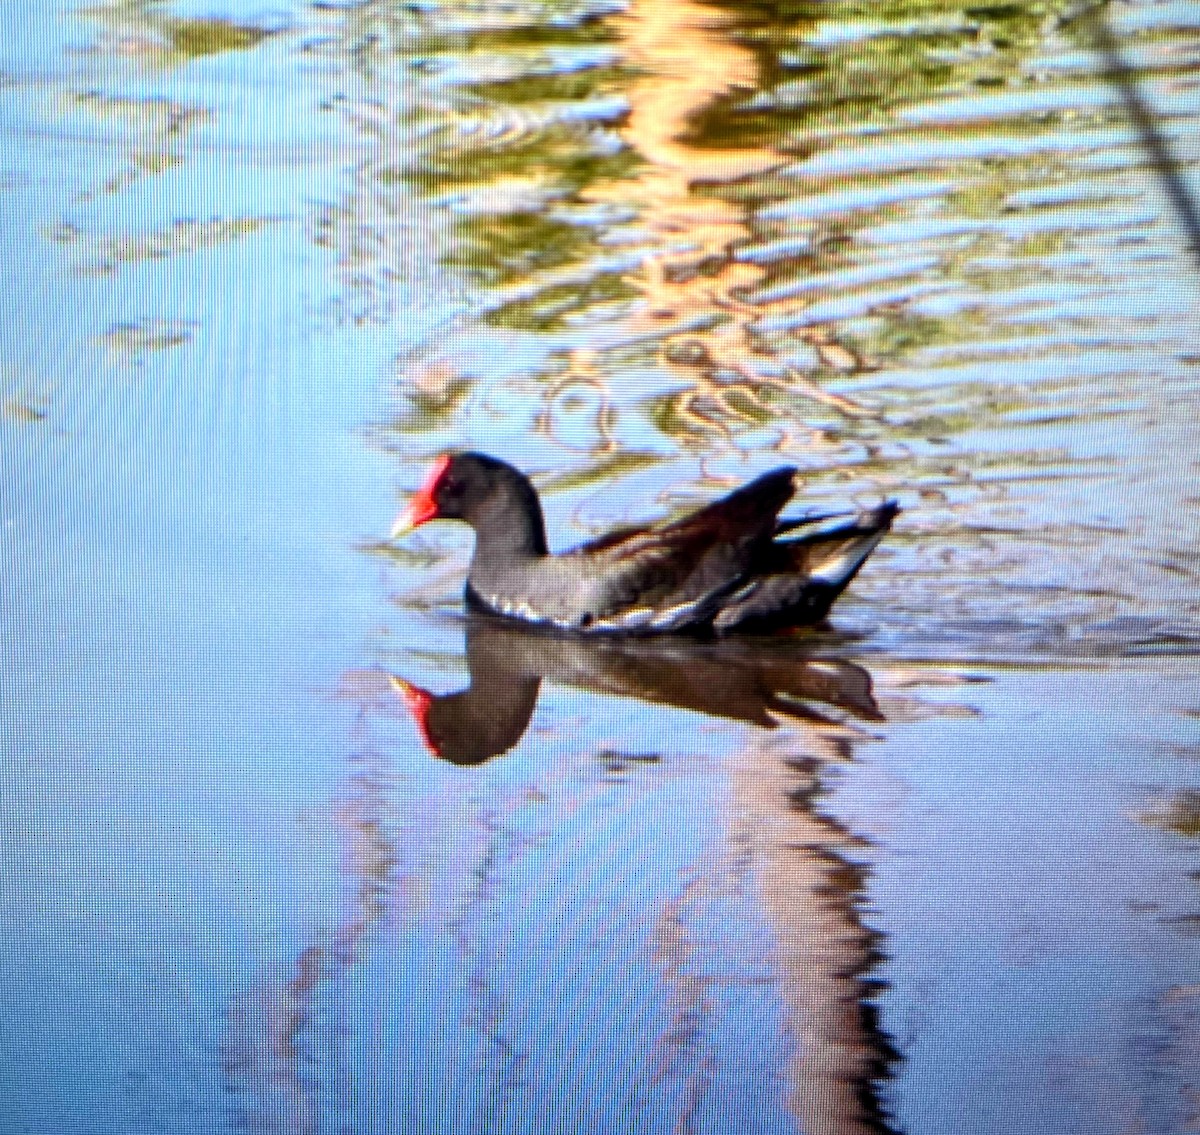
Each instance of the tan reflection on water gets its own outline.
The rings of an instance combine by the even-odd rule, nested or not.
[[[864,844],[862,838],[820,810],[818,803],[829,768],[853,759],[855,746],[870,735],[859,725],[831,720],[775,732],[756,731],[727,765],[730,789],[727,803],[729,853],[744,865],[773,936],[773,950],[762,967],[747,959],[779,992],[786,1034],[785,1096],[780,1101],[806,1135],[886,1135],[894,1130],[882,1101],[882,1086],[892,1075],[898,1056],[874,1015],[871,974],[880,957],[880,936],[863,923],[860,908],[867,881],[866,870],[853,863],[846,853]],[[702,945],[688,933],[689,907],[700,907],[717,885],[710,866],[699,864],[680,893],[665,903],[653,936],[656,961],[668,990],[671,1022],[657,1042],[656,1078],[670,1071],[686,1075],[682,1110],[674,1131],[691,1131],[710,1082],[713,1061],[710,1053],[685,1063],[713,1009],[712,986],[719,981],[701,954]]]
[[[776,939],[775,970],[787,1026],[797,1047],[788,1064],[789,1090],[786,1103],[806,1135],[849,1135],[890,1130],[876,1095],[893,1057],[891,1045],[875,1023],[870,998],[869,974],[877,959],[878,936],[863,924],[858,906],[865,877],[844,855],[849,850],[862,840],[816,807],[826,765],[845,760],[861,733],[857,727],[832,725],[808,731],[799,747],[794,737],[757,736],[732,762],[730,807],[736,834],[752,858],[759,899]]]
[[[356,728],[366,748],[355,760],[359,767],[347,780],[345,790],[328,815],[341,840],[343,878],[350,884],[343,917],[331,930],[315,932],[312,942],[299,951],[286,974],[263,977],[231,1002],[222,1057],[226,1081],[239,1098],[243,1125],[258,1135],[311,1135],[321,1129],[320,1092],[323,1064],[312,1051],[311,1034],[323,993],[361,960],[367,935],[386,922],[390,912],[404,898],[396,877],[397,851],[388,827],[391,774],[389,758],[374,751],[365,738],[366,712]],[[390,703],[382,689],[367,682],[346,693],[379,712]]]
[[[783,159],[770,149],[703,151],[687,141],[697,116],[717,99],[736,90],[755,90],[760,80],[759,67],[753,52],[731,40],[729,32],[738,22],[731,13],[711,5],[682,0],[640,0],[612,22],[622,37],[627,62],[647,73],[627,90],[631,109],[623,135],[651,164],[651,171],[639,181],[646,186],[660,186],[659,199],[668,204],[684,200],[691,185],[704,181],[732,181],[779,166]]]
[[[698,119],[727,96],[759,88],[763,76],[756,53],[736,41],[733,34],[742,27],[742,14],[687,0],[642,0],[612,22],[621,37],[627,63],[646,74],[626,89],[630,112],[620,134],[645,161],[636,177],[588,186],[580,195],[586,200],[636,207],[647,253],[628,280],[644,297],[628,319],[628,337],[661,336],[660,361],[689,382],[672,410],[684,432],[711,437],[715,432],[732,441],[731,422],[776,415],[763,399],[768,389],[804,395],[850,416],[866,412],[852,400],[827,392],[778,358],[756,332],[755,324],[771,305],[753,304],[741,298],[767,278],[764,267],[735,258],[738,247],[756,241],[747,206],[719,190],[785,165],[792,158],[771,148],[715,148],[698,143]],[[796,331],[826,365],[842,371],[860,369],[861,359],[838,341],[830,328],[817,326]],[[822,440],[817,430],[798,435],[794,422],[781,429],[781,440],[809,446]]]

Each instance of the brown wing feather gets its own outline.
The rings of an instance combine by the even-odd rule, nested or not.
[[[569,555],[593,559],[598,574],[603,573],[608,590],[603,611],[597,613],[597,624],[623,629],[673,629],[711,617],[719,600],[741,582],[758,549],[774,537],[778,513],[794,492],[794,468],[786,467],[769,472],[744,487],[678,521],[660,526],[623,530],[574,549]]]
[[[775,534],[778,514],[793,494],[795,467],[780,467],[763,475],[732,493],[676,521],[661,525],[623,528],[578,546],[565,554],[593,557],[600,563],[607,564],[659,551],[667,554],[673,549],[692,549],[698,544],[759,538]]]

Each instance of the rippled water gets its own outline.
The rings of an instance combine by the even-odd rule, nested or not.
[[[510,452],[546,475],[560,512],[589,530],[701,473],[715,485],[787,457],[809,472],[808,493],[820,502],[901,492],[912,512],[861,591],[889,649],[938,653],[1123,653],[1195,642],[1196,482],[1188,439],[1196,399],[1195,272],[1145,156],[1073,28],[1051,9],[996,8],[950,15],[897,4],[887,19],[862,23],[835,9],[758,9],[752,18],[710,5],[650,3],[605,16],[585,6],[545,23],[541,10],[441,9],[424,21],[366,21],[382,66],[396,55],[423,77],[400,118],[408,145],[387,155],[376,179],[410,187],[436,210],[439,259],[469,284],[446,331],[397,359],[408,409],[393,428],[405,458],[465,441]],[[1125,19],[1144,86],[1183,162],[1195,156],[1193,11],[1153,5]]]
[[[1198,1123],[1196,647],[1200,643],[1197,268],[1159,176],[1071,5],[628,3],[204,5],[123,1],[31,10],[0,45],[0,231],[10,283],[0,294],[0,660],[4,780],[0,1045],[3,1131],[1177,1132]],[[434,455],[458,445],[496,451],[537,475],[557,547],[619,524],[672,514],[786,460],[806,471],[804,504],[824,509],[898,496],[905,510],[825,632],[761,644],[581,643],[463,620],[458,607],[467,535],[438,525],[396,546],[383,543],[397,490],[415,487]],[[1108,13],[1122,50],[1187,182],[1196,188],[1200,8],[1141,2]]]

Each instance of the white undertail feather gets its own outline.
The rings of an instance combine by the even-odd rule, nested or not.
[[[823,557],[809,563],[809,577],[812,581],[839,586],[853,575],[882,539],[885,532],[881,531],[865,536],[853,537],[842,543],[832,543]]]

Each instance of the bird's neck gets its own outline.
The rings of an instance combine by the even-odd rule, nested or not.
[[[492,563],[517,562],[544,557],[548,552],[542,511],[534,486],[523,480],[505,486],[505,490],[492,496],[470,520],[476,534],[475,559],[485,558]]]

